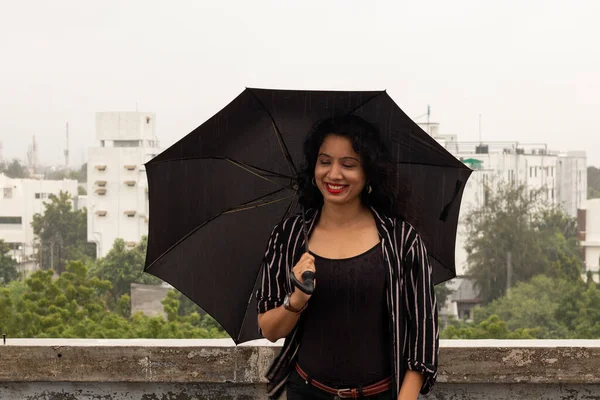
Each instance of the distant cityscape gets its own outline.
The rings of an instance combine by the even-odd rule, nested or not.
[[[44,212],[43,203],[51,193],[68,192],[72,197],[72,205],[75,210],[87,208],[87,241],[94,244],[97,258],[105,257],[117,238],[123,239],[129,248],[135,247],[148,232],[149,213],[148,188],[144,164],[162,151],[156,132],[156,114],[149,112],[101,112],[96,114],[96,144],[87,150],[87,162],[83,167],[69,169],[68,132],[65,165],[41,169],[38,165],[38,150],[34,139],[30,147],[23,177],[9,177],[7,171],[11,163],[2,160],[5,171],[0,174],[0,183],[3,189],[0,199],[0,239],[10,246],[12,255],[18,262],[21,270],[28,273],[38,268],[35,253],[36,240],[31,223],[35,214]],[[439,122],[421,122],[419,126],[440,144],[474,171],[464,190],[456,246],[456,264],[458,277],[449,283],[454,292],[447,303],[451,313],[460,318],[469,315],[471,306],[477,295],[470,280],[464,276],[467,271],[467,255],[465,249],[464,214],[486,203],[489,189],[497,182],[510,182],[525,186],[529,192],[542,190],[547,203],[561,206],[568,215],[577,218],[581,231],[580,240],[586,272],[591,271],[598,280],[600,249],[600,201],[588,200],[586,152],[578,150],[561,151],[550,149],[544,143],[498,142],[460,142],[458,135],[442,133]]]

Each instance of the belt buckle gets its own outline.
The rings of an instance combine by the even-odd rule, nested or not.
[[[354,398],[354,396],[352,392],[352,389],[348,388],[344,389],[338,389],[337,392],[337,396],[340,398]],[[345,392],[347,393],[344,393]]]

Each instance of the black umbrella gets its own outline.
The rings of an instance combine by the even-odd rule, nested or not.
[[[398,200],[400,214],[420,232],[430,254],[436,283],[455,277],[455,242],[460,199],[471,170],[453,156],[410,119],[384,91],[361,92],[246,89],[222,110],[182,139],[146,164],[150,205],[148,246],[145,270],[171,284],[214,317],[238,344],[258,337],[255,292],[266,245],[272,228],[285,218],[298,212],[296,173],[303,160],[302,145],[305,136],[315,122],[327,117],[352,113],[375,125],[389,143],[391,153],[397,164],[397,185],[404,187]]]

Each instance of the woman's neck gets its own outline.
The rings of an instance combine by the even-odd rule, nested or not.
[[[365,216],[369,214],[369,209],[359,201],[358,202],[339,205],[325,202],[322,207],[321,215],[319,219],[319,224],[323,227],[335,227],[337,228],[350,226],[364,219]]]

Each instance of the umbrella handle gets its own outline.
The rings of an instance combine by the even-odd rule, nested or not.
[[[303,292],[308,295],[312,295],[314,291],[314,279],[315,275],[313,271],[305,271],[302,275],[303,282],[301,282],[297,279],[293,273],[289,276],[294,286],[301,290]]]

